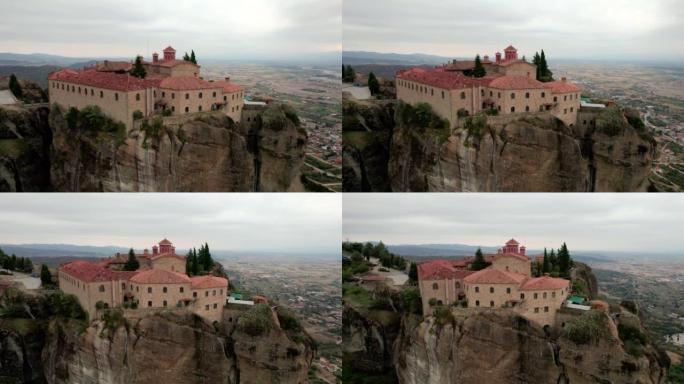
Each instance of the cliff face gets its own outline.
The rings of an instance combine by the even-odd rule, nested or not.
[[[397,371],[400,383],[427,383],[431,384],[456,383],[571,383],[575,384],[604,383],[663,383],[667,371],[658,361],[657,353],[651,346],[639,359],[625,352],[621,341],[611,336],[604,337],[594,343],[578,345],[564,337],[555,338],[547,336],[543,330],[510,311],[503,310],[486,311],[461,317],[457,315],[452,321],[440,326],[435,323],[435,318],[429,318],[412,329],[403,329],[399,342]]]
[[[0,321],[0,383],[40,383],[61,384],[73,383],[90,384],[101,383],[112,384],[160,382],[173,384],[198,383],[250,384],[263,383],[285,383],[298,384],[304,382],[314,353],[308,340],[294,341],[278,326],[261,335],[249,336],[229,324],[218,323],[213,326],[189,313],[161,313],[115,323],[98,320],[87,326],[80,322],[55,316],[35,320],[24,318]],[[42,311],[31,302],[31,311],[39,318]]]
[[[343,326],[342,330],[343,340],[343,349],[345,356],[345,365],[350,364],[352,369],[358,369],[365,372],[373,372],[380,373],[384,371],[393,369],[395,356],[394,345],[401,330],[400,321],[382,322],[353,306],[345,305],[343,311]]]
[[[221,114],[209,114],[179,121],[179,123],[161,127],[150,126],[133,129],[129,133],[101,130],[83,124],[68,121],[67,114],[54,108],[48,112],[47,108],[17,112],[22,115],[33,116],[25,125],[30,134],[22,137],[21,141],[33,140],[44,145],[34,149],[38,156],[23,150],[19,158],[10,160],[0,152],[0,189],[6,191],[29,190],[83,191],[301,191],[300,170],[305,157],[306,133],[286,111],[285,107],[274,105],[262,113],[271,116],[267,125],[260,120],[255,125],[237,124]],[[3,114],[0,118],[0,127],[28,120],[15,115]],[[9,138],[18,139],[17,135],[7,134]],[[15,180],[27,180],[21,185]]]
[[[518,117],[504,116],[488,117],[485,126],[469,129],[458,129],[447,135],[433,134],[425,127],[396,118],[379,132],[391,131],[388,142],[389,153],[386,169],[388,181],[393,191],[590,191],[645,191],[648,187],[648,178],[655,149],[652,141],[629,126],[613,136],[592,129],[584,131],[568,127],[548,113],[536,113],[532,115]],[[381,116],[386,114],[387,104],[375,105],[371,102],[359,102],[363,107],[345,108],[353,113],[361,110]],[[350,149],[348,153],[354,154],[355,164],[364,163],[363,152]]]

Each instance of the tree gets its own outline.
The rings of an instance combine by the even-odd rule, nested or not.
[[[195,55],[194,50],[191,50],[190,61],[195,64],[197,64],[196,56]]]
[[[20,84],[19,84],[18,80],[14,74],[11,74],[9,82],[9,88],[16,98],[20,98],[23,97],[23,91]]]
[[[378,80],[373,72],[370,72],[368,78],[368,86],[370,91],[372,95],[376,95],[381,92],[380,91],[380,84]]]
[[[480,78],[485,76],[486,74],[485,68],[482,64],[479,53],[477,54],[475,58],[475,64],[473,72],[473,77],[475,77]]]
[[[43,264],[41,267],[40,280],[41,278],[41,285],[44,287],[50,286],[53,284],[52,281],[52,276],[47,266],[48,265]]]
[[[346,75],[347,73],[346,68],[344,64],[342,64],[342,78],[344,82],[345,80],[343,79],[346,79]]]
[[[186,51],[183,57],[183,60],[186,61],[191,61],[191,57],[189,56],[187,52]]]
[[[199,262],[196,248],[193,248],[192,253],[193,251],[193,261],[194,259],[192,274],[194,275],[198,275],[200,272],[200,264]]]
[[[123,269],[126,271],[133,271],[138,270],[140,266],[139,261],[138,261],[134,251],[132,247],[129,251],[128,255],[128,259],[124,265]]]
[[[557,265],[557,259],[554,248],[553,250],[552,248],[549,255],[549,272],[551,272],[555,270]]]
[[[372,256],[374,251],[374,247],[372,243],[368,242],[364,244],[363,248],[362,253],[366,258],[369,262],[370,257]]]
[[[343,82],[347,82],[347,83],[356,81],[355,80],[356,76],[355,70],[350,66],[352,65],[348,65],[347,64],[345,74],[344,72]]]
[[[549,69],[546,60],[545,54],[543,48],[541,51],[538,68],[539,76],[538,80],[544,82],[548,82],[553,81],[553,75],[551,71]]]
[[[544,253],[542,267],[542,274],[545,273],[549,273],[549,260],[546,247],[545,249],[544,247]]]
[[[569,271],[571,263],[570,259],[570,255],[565,242],[564,242],[561,247],[559,251],[558,259],[559,269],[559,275],[563,277],[569,277]]]
[[[533,63],[536,67],[536,79],[539,80],[540,80],[541,76],[541,70],[540,72],[541,66],[541,58],[538,52],[535,52],[535,54],[533,57]]]
[[[412,282],[417,282],[418,280],[418,274],[417,265],[415,262],[411,262],[409,272],[409,280]]]
[[[487,267],[488,265],[484,258],[481,248],[478,248],[475,254],[475,258],[471,265],[471,270],[478,271],[483,269]]]
[[[137,56],[135,60],[135,63],[133,68],[130,72],[131,75],[135,77],[141,78],[141,79],[146,77],[146,71],[142,63],[142,56]]]

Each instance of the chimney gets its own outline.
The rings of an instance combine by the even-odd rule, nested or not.
[[[226,82],[230,81],[230,77],[228,75],[226,78],[225,76],[225,81],[228,81]]]
[[[561,80],[562,82],[566,82],[567,81],[566,77],[562,77]]]
[[[484,55],[483,58],[484,61],[488,61],[489,60],[489,56],[488,55]]]
[[[154,63],[158,62],[159,56],[159,54],[155,52],[154,54],[153,52],[153,62],[156,62]]]
[[[501,54],[500,52],[496,52],[495,56],[496,58],[496,63],[500,63],[501,61]]]
[[[526,249],[526,247],[525,246],[521,246],[520,249],[520,253],[521,255],[525,255]]]
[[[155,245],[152,247],[153,255],[159,254],[158,253],[158,249],[159,249],[157,245]]]

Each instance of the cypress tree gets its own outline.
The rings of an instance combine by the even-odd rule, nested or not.
[[[16,98],[18,99],[23,97],[23,91],[15,75],[16,74],[11,74],[9,82],[9,88]]]
[[[380,85],[378,80],[373,72],[370,72],[369,76],[368,77],[368,86],[370,91],[372,95],[377,95],[380,91]]]
[[[41,268],[41,275],[40,273],[41,285],[44,287],[53,285],[52,284],[52,276],[47,266],[48,265],[43,264]]]
[[[544,253],[542,267],[542,273],[548,273],[549,271],[549,259],[546,248],[544,248]]]
[[[196,56],[195,55],[194,50],[191,50],[191,52],[190,61],[194,63],[195,64],[197,64]]]
[[[553,77],[552,73],[549,69],[546,60],[545,54],[543,49],[541,50],[540,63],[540,78],[539,80],[543,82],[548,82],[553,81]]]
[[[133,69],[130,72],[131,75],[135,77],[141,78],[141,79],[146,77],[146,71],[142,63],[142,57],[137,55]]]
[[[194,247],[192,251],[193,253],[193,275],[198,275],[200,271],[200,267],[198,259],[197,251]]]
[[[479,78],[483,77],[487,74],[482,64],[479,53],[477,54],[475,58],[475,64],[473,72],[473,76]]]
[[[484,258],[481,248],[478,248],[475,254],[475,258],[472,264],[471,265],[471,269],[473,270],[478,271],[487,267],[488,265]]]
[[[192,250],[189,250],[186,256],[186,273],[191,276],[193,275],[193,255]]]
[[[186,51],[183,57],[183,60],[186,61],[191,61],[191,59],[187,52]]]
[[[210,253],[208,243],[205,242],[204,249],[205,256],[204,257],[204,266],[205,270],[210,271],[213,269],[213,260]]]
[[[131,248],[129,251],[128,255],[128,259],[124,265],[124,270],[127,271],[134,271],[138,269],[139,269],[139,262],[136,257],[134,250]]]
[[[566,277],[569,275],[570,263],[570,256],[567,247],[566,243],[564,242],[561,247],[559,251],[559,272],[560,276]]]

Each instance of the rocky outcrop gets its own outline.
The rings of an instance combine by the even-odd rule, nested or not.
[[[169,191],[302,191],[301,170],[304,161],[307,135],[290,109],[281,105],[273,105],[259,116],[256,123],[244,124],[234,122],[220,113],[209,113],[189,118],[166,118],[162,124],[156,126],[153,119],[128,131],[104,128],[102,120],[87,124],[68,120],[66,112],[56,108],[15,109],[0,108],[0,190],[9,191],[25,190],[78,192],[85,191],[117,192],[124,191],[158,192]],[[10,131],[11,126],[24,128],[26,134],[20,136]],[[10,145],[21,149],[18,154],[4,149]]]
[[[358,369],[365,372],[381,373],[394,368],[394,361],[395,355],[394,346],[401,330],[401,325],[400,321],[381,322],[366,311],[346,304],[343,310],[343,326],[342,330],[343,340],[343,351],[345,355],[345,365],[350,364],[352,369]],[[400,320],[399,316],[395,318]]]
[[[626,352],[620,340],[608,335],[588,344],[577,344],[563,336],[555,338],[534,324],[508,310],[502,309],[494,311],[486,310],[465,315],[457,313],[451,320],[439,325],[434,317],[430,317],[412,329],[403,328],[398,348],[397,373],[401,384],[487,383],[535,383],[544,384],[571,383],[575,384],[604,383],[664,383],[666,369],[659,361],[658,353],[651,347],[640,357],[634,357]]]
[[[592,270],[589,266],[583,263],[574,261],[574,266],[571,270],[571,280],[574,282],[581,282],[580,284],[584,286],[587,290],[586,295],[588,295],[590,299],[594,299],[598,297],[598,284],[597,279]]]
[[[373,173],[379,179],[386,171],[391,190],[404,192],[413,191],[504,191],[508,192],[539,191],[579,192],[590,191],[646,191],[649,186],[648,179],[656,145],[647,135],[628,125],[615,134],[607,134],[594,128],[583,130],[568,127],[548,113],[541,112],[523,116],[488,116],[482,126],[463,127],[445,135],[415,123],[404,121],[399,114],[379,130],[371,130],[381,137],[389,137],[388,143],[389,153],[386,168]],[[388,107],[385,101],[379,105],[366,101],[344,109],[366,120],[368,115],[386,116]],[[353,166],[366,162],[363,151],[347,149],[353,156]],[[363,186],[361,172],[349,170],[348,174],[356,175],[357,185]]]
[[[296,337],[277,326],[272,327],[265,333],[256,336],[248,335],[231,324],[222,322],[211,324],[188,312],[172,311],[120,319],[96,320],[89,324],[54,314],[55,299],[48,305],[46,299],[30,299],[27,305],[35,319],[30,318],[16,305],[2,305],[4,317],[0,322],[0,382],[5,383],[93,384],[156,383],[182,384],[189,383],[214,383],[237,384],[276,383],[299,384],[305,382],[314,351],[309,338],[304,333]],[[15,318],[8,319],[7,311],[17,311]]]

